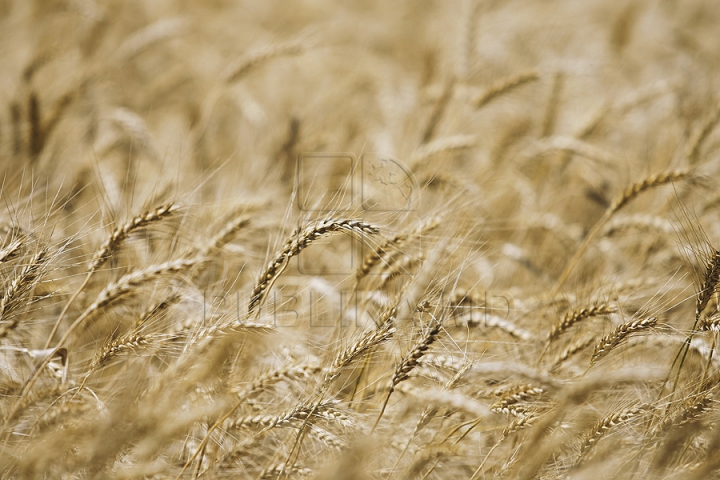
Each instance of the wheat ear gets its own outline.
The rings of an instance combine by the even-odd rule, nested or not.
[[[224,424],[237,410],[241,406],[247,403],[247,397],[255,393],[265,389],[274,383],[283,379],[287,379],[301,377],[306,377],[319,371],[319,367],[307,365],[301,365],[292,367],[283,367],[268,372],[255,379],[252,384],[238,393],[239,399],[237,403],[231,408],[212,425],[208,429],[203,439],[192,456],[186,462],[181,472],[180,476],[204,450],[211,438],[211,433]]]
[[[683,403],[682,408],[675,414],[666,416],[660,424],[652,431],[652,436],[656,436],[674,427],[679,427],[693,422],[713,407],[713,398],[706,392],[703,393],[690,398]]]
[[[540,76],[536,70],[528,71],[501,79],[492,85],[483,92],[471,100],[471,104],[478,109],[483,107],[499,96],[527,83],[534,81],[539,80]]]
[[[697,294],[695,317],[697,322],[707,306],[712,297],[715,292],[720,281],[720,251],[713,249],[712,255],[707,264],[703,275],[701,287]]]
[[[50,333],[47,338],[44,348],[48,348],[61,323],[70,307],[74,301],[87,285],[93,273],[103,265],[115,252],[129,235],[138,229],[166,218],[180,207],[175,203],[171,202],[159,206],[134,217],[120,226],[115,228],[111,234],[95,253],[89,265],[88,271],[83,282],[64,306]]]
[[[690,165],[696,163],[701,149],[704,143],[716,126],[720,121],[720,106],[718,106],[710,117],[706,120],[698,131],[693,137],[688,147],[686,156]]]
[[[236,233],[250,223],[250,217],[246,215],[241,215],[231,220],[215,235],[211,239],[208,243],[201,248],[200,253],[201,256],[208,256],[212,250],[221,248],[232,240]]]
[[[171,202],[161,205],[153,209],[148,210],[115,228],[112,233],[95,253],[89,266],[89,271],[94,271],[100,268],[114,253],[127,238],[136,230],[140,228],[159,221],[172,215],[179,207],[176,203]]]
[[[337,232],[341,232],[358,235],[368,234],[373,235],[379,233],[378,227],[358,220],[340,219],[328,219],[314,222],[293,232],[280,251],[268,265],[260,277],[252,293],[248,306],[248,317],[252,314],[262,303],[268,291],[281,273],[286,269],[291,258],[298,254],[315,241],[323,237]]]
[[[427,352],[432,344],[436,341],[440,334],[442,326],[441,322],[434,318],[426,332],[418,341],[397,366],[391,379],[389,389],[377,419],[373,427],[373,432],[381,420],[391,396],[398,384],[404,381],[408,378],[411,371],[417,366],[419,361]]]
[[[271,59],[283,56],[290,56],[297,55],[305,51],[309,46],[307,41],[300,39],[294,39],[288,41],[272,44],[254,49],[239,57],[227,66],[221,77],[227,84],[232,83],[237,81],[255,67]]]
[[[114,340],[105,345],[93,360],[90,366],[90,371],[93,371],[107,364],[112,359],[125,353],[135,351],[140,348],[147,346],[153,338],[139,334],[134,331],[130,333]]]
[[[421,138],[421,144],[425,144],[429,142],[434,135],[435,131],[443,116],[453,96],[455,83],[455,78],[451,77],[447,82],[440,97],[436,101]]]
[[[531,400],[536,397],[543,395],[545,392],[544,388],[534,386],[529,384],[524,384],[515,387],[504,393],[501,399],[490,407],[492,411],[508,414],[509,413],[515,416],[524,416],[524,409],[518,409],[518,403]]]
[[[575,265],[588,247],[590,242],[612,216],[640,194],[645,191],[676,181],[687,179],[691,176],[691,171],[686,169],[679,169],[655,174],[645,178],[633,184],[614,200],[600,219],[595,224],[585,237],[559,278],[552,296],[555,297],[566,281]]]
[[[549,370],[550,372],[554,372],[558,368],[565,362],[570,358],[581,351],[586,348],[593,343],[594,339],[592,337],[580,340],[568,346],[555,360]]]
[[[394,324],[395,308],[393,308],[383,315],[384,319],[381,325],[377,328],[366,331],[358,340],[339,352],[330,368],[326,373],[324,383],[328,384],[338,378],[345,368],[349,366],[377,346],[385,342],[395,333],[396,329]]]
[[[4,291],[0,300],[0,320],[4,321],[0,326],[0,339],[5,338],[10,332],[16,328],[20,320],[18,316],[11,316],[12,313],[25,303],[20,301],[22,297],[33,289],[42,275],[44,271],[48,258],[48,248],[41,248],[29,261],[13,279]],[[5,322],[8,317],[10,317],[9,321]]]
[[[20,249],[25,243],[22,238],[13,240],[0,250],[0,263],[8,262],[19,255]]]
[[[440,223],[439,217],[432,217],[426,221],[416,229],[410,232],[402,232],[387,240],[375,249],[367,254],[364,259],[361,267],[355,276],[359,279],[368,274],[388,253],[390,249],[398,250],[406,243],[422,236],[437,228]]]
[[[422,145],[413,152],[410,161],[411,166],[415,169],[420,169],[426,160],[441,153],[470,148],[477,144],[477,136],[470,134],[464,135],[455,135],[439,138]]]
[[[604,418],[596,424],[591,432],[583,440],[580,447],[580,451],[575,464],[579,464],[582,459],[612,428],[629,422],[651,409],[650,405],[641,405],[617,412]]]
[[[549,335],[548,336],[548,341],[555,340],[571,327],[577,323],[587,318],[597,316],[611,314],[617,312],[617,308],[614,306],[606,304],[597,304],[589,307],[582,308],[568,311],[563,317],[560,322],[553,326]]]
[[[614,331],[607,335],[596,345],[590,360],[590,367],[598,361],[609,353],[615,348],[625,341],[629,336],[652,328],[657,325],[657,317],[648,317],[650,318],[639,319],[619,325]]]

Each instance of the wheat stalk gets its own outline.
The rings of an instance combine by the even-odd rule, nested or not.
[[[159,221],[170,216],[179,209],[179,205],[173,202],[169,202],[149,210],[147,210],[115,228],[111,234],[94,254],[89,266],[89,271],[92,272],[100,268],[114,253],[127,238],[135,231],[140,228]]]
[[[291,258],[298,254],[315,241],[325,236],[340,232],[358,235],[375,235],[379,233],[379,228],[371,224],[356,220],[344,219],[326,219],[311,223],[294,231],[279,252],[262,273],[252,293],[248,306],[248,316],[252,314],[261,304],[270,288],[278,277],[287,267]]]
[[[647,318],[639,319],[619,325],[614,331],[607,335],[595,346],[590,362],[590,367],[607,355],[611,351],[622,343],[630,336],[644,331],[653,328],[657,325],[657,317],[649,317]]]
[[[483,92],[471,100],[471,105],[478,109],[483,107],[499,96],[523,85],[541,79],[538,71],[534,70],[529,71],[503,78],[494,83]]]
[[[548,336],[548,341],[552,341],[558,338],[571,327],[584,319],[596,316],[608,315],[617,312],[617,307],[607,304],[596,304],[589,307],[585,307],[568,311],[558,323],[552,327],[550,334]]]
[[[615,427],[630,422],[646,412],[651,411],[652,407],[648,405],[641,405],[619,411],[604,418],[596,424],[591,432],[586,435],[580,446],[580,451],[576,463],[580,463],[583,457],[587,455],[592,448],[611,430]]]
[[[374,431],[382,417],[389,400],[397,385],[409,378],[410,372],[418,365],[419,361],[425,354],[441,333],[442,325],[437,319],[433,319],[433,321],[411,350],[405,356],[395,369],[389,385],[388,392],[377,419],[373,428]]]
[[[285,56],[290,56],[297,55],[304,52],[309,46],[308,42],[303,39],[294,39],[287,41],[263,46],[249,51],[229,64],[221,75],[222,80],[229,84],[237,81],[254,68],[274,58]]]
[[[23,305],[22,298],[34,288],[43,274],[45,270],[49,257],[49,250],[46,248],[41,248],[28,262],[12,280],[3,292],[0,301],[0,319],[4,322],[0,326],[0,339],[4,338],[13,330],[17,327],[21,319],[17,316],[10,316]]]
[[[691,170],[679,169],[659,173],[651,175],[635,183],[629,187],[621,194],[617,196],[602,216],[588,233],[561,274],[553,292],[553,297],[556,296],[568,278],[572,270],[589,245],[591,241],[613,215],[629,203],[640,194],[646,191],[672,182],[690,178],[691,174]]]

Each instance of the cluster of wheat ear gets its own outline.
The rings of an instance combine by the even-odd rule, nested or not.
[[[0,308],[0,479],[169,479],[260,478],[369,479],[519,478],[720,479],[720,344],[720,45],[717,41],[720,8],[715,0],[554,0],[344,1],[216,0],[0,0]]]

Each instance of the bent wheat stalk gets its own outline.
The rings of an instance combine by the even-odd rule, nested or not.
[[[356,220],[344,219],[327,219],[314,222],[293,232],[280,251],[268,265],[261,275],[253,291],[248,306],[248,317],[252,315],[258,307],[260,307],[272,285],[287,267],[291,259],[318,239],[338,232],[342,232],[357,235],[367,234],[374,235],[379,234],[379,228],[371,224]]]
[[[174,202],[169,202],[136,216],[113,230],[112,234],[100,247],[95,253],[88,267],[88,271],[82,284],[75,292],[65,305],[54,325],[45,343],[44,348],[49,348],[50,344],[67,312],[77,297],[84,289],[87,285],[91,277],[112,255],[129,236],[135,231],[140,228],[159,221],[172,215],[180,206]]]
[[[42,248],[30,259],[28,263],[13,279],[4,291],[0,300],[0,320],[4,320],[18,308],[24,304],[18,300],[34,288],[43,273],[47,263],[49,253],[47,248]],[[5,338],[10,332],[16,328],[20,321],[19,317],[15,316],[7,322],[0,325],[0,339]]]
[[[641,193],[648,190],[677,181],[686,179],[691,176],[691,171],[687,169],[680,169],[655,174],[645,178],[635,183],[626,189],[622,194],[618,196],[608,208],[603,215],[595,224],[585,237],[568,264],[560,276],[552,293],[553,298],[557,296],[575,266],[588,247],[590,243],[596,235],[613,215],[629,203]]]
[[[604,337],[596,346],[593,352],[590,362],[591,367],[598,361],[607,355],[612,350],[621,344],[629,337],[634,334],[653,328],[657,325],[657,318],[651,316],[650,318],[640,319],[619,325],[614,331]]]
[[[383,415],[391,396],[398,384],[409,378],[410,372],[417,366],[420,359],[426,354],[430,347],[437,339],[441,331],[441,322],[436,319],[434,319],[427,331],[407,354],[396,368],[391,380],[389,389],[384,401],[377,419],[372,430],[374,432]]]

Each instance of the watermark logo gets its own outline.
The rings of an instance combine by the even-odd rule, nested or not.
[[[298,158],[296,172],[297,205],[300,211],[309,212],[402,212],[414,210],[419,197],[419,189],[411,172],[401,161],[389,155],[377,153],[366,153],[358,157],[351,153],[313,153],[302,153]]]

